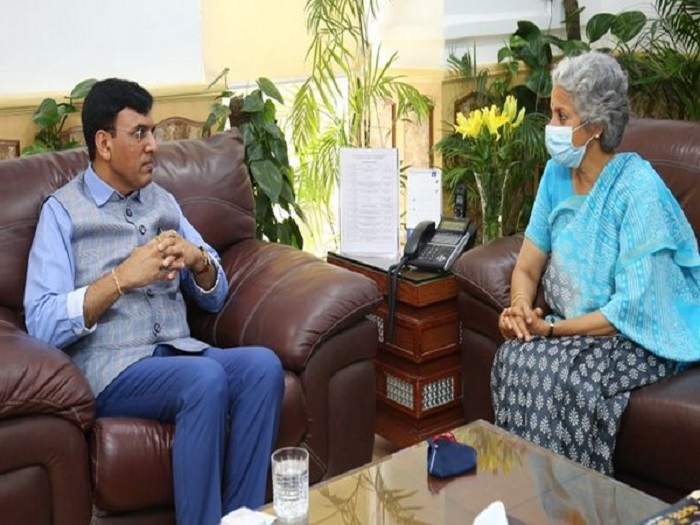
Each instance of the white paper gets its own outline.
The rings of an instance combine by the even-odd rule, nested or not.
[[[340,251],[343,255],[395,257],[398,253],[399,247],[399,180],[398,151],[394,149],[377,149],[343,148],[340,152]]]
[[[442,215],[442,181],[441,170],[432,168],[430,169],[409,169],[407,176],[407,205],[406,230],[412,230],[419,223],[423,221],[432,221],[438,226]]]
[[[275,521],[276,517],[265,513],[254,511],[246,507],[241,507],[224,516],[219,525],[270,525]]]
[[[475,518],[472,525],[508,525],[507,516],[504,505],[501,501],[494,501]]]

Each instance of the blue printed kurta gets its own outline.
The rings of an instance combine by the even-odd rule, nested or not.
[[[616,156],[608,163],[588,196],[574,196],[570,172],[550,161],[543,177],[526,235],[540,250],[551,255],[547,279],[556,289],[545,288],[547,301],[557,319],[573,318],[599,310],[620,333],[658,356],[682,362],[700,361],[700,258],[694,233],[676,200],[650,164],[631,152]]]

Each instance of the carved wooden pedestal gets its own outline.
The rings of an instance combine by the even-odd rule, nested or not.
[[[461,366],[457,309],[458,288],[453,276],[405,270],[400,274],[395,312],[393,339],[389,341],[385,337],[385,329],[389,324],[388,313],[386,264],[381,265],[371,258],[355,259],[329,253],[327,259],[329,263],[366,275],[377,283],[385,299],[377,314],[372,317],[379,327],[379,353],[375,362],[377,374],[377,433],[399,446],[404,447],[418,442],[437,433],[457,427],[465,422],[461,404]]]

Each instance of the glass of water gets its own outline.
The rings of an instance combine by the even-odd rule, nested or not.
[[[273,494],[273,507],[279,523],[305,523],[308,513],[308,496],[309,486],[308,475],[309,469],[308,450],[298,447],[288,447],[275,450],[271,456],[272,466]]]

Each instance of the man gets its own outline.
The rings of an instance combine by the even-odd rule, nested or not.
[[[284,386],[281,364],[272,351],[264,348],[217,349],[190,337],[182,291],[188,294],[202,309],[214,312],[222,308],[229,287],[217,256],[185,218],[174,197],[151,180],[157,146],[153,133],[152,96],[138,84],[120,79],[109,79],[96,83],[85,100],[81,118],[91,163],[85,171],[49,197],[43,206],[29,259],[25,303],[27,328],[32,335],[65,351],[83,371],[95,393],[98,416],[133,416],[174,423],[173,468],[176,517],[178,524],[217,525],[223,515],[240,506],[256,507],[263,505],[271,450],[275,441]],[[230,434],[227,430],[228,417],[232,421]]]

